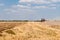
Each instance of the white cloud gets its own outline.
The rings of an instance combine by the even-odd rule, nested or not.
[[[56,9],[56,5],[54,4],[49,4],[47,7],[46,5],[40,6],[42,5],[38,6],[29,6],[32,4],[26,3],[29,5],[24,5],[19,3],[16,5],[11,6],[11,8],[8,8],[4,10],[5,12],[10,13],[30,13],[36,11],[31,9],[42,9],[40,8],[46,9],[50,9],[48,8],[52,9]],[[19,2],[28,2],[41,3],[47,3],[49,1],[43,0],[19,0]],[[1,5],[3,5],[2,3]],[[55,0],[55,1],[56,1],[57,0]]]
[[[34,10],[31,10],[28,6],[18,5],[14,5],[10,8],[8,8],[4,10],[6,13],[20,13],[18,14],[22,13],[21,14],[25,13],[26,15],[26,13],[29,14],[32,12],[34,12]]]
[[[53,3],[60,2],[60,0],[19,0],[19,3],[23,2],[26,3],[31,3],[42,4]]]
[[[20,4],[16,5],[17,7],[26,9],[27,8],[31,8],[29,6],[19,5]]]
[[[32,8],[36,9],[56,9],[56,7],[54,6],[36,6]]]
[[[42,9],[40,8],[47,9],[56,9],[56,4],[49,4],[48,6],[44,5],[38,6],[32,6],[32,9]],[[16,4],[17,8],[24,9],[31,9],[31,6],[26,5],[28,6],[21,5],[17,5]]]
[[[50,9],[54,8],[52,9],[56,8],[56,4],[53,4],[59,2],[60,2],[60,0],[19,0],[19,4],[18,6],[21,7],[28,8],[32,7],[33,8],[52,8]],[[35,5],[39,4],[40,6],[32,6],[32,4],[36,4]],[[41,6],[43,4],[47,4],[47,6],[45,5]],[[26,7],[25,5],[22,5],[24,4],[26,3]],[[23,3],[21,6],[20,4],[22,3]]]
[[[31,9],[39,9],[44,8],[48,9],[48,8],[52,9],[56,9],[56,4],[49,4],[47,7],[46,5],[40,6],[31,6],[31,4],[27,3],[29,5],[26,5],[20,4],[22,2],[28,2],[37,3],[41,3],[39,4],[44,3],[49,3],[49,1],[53,1],[56,2],[54,1],[57,1],[58,0],[48,0],[48,1],[44,0],[19,0],[19,2],[20,3],[16,5],[14,5],[10,8],[4,10],[5,12],[10,13],[21,13],[22,12],[27,13],[31,12],[29,13],[36,11]]]
[[[50,0],[53,2],[60,2],[60,0]]]
[[[41,8],[49,8],[46,6],[37,6],[33,7],[38,9]]]
[[[26,3],[33,3],[40,4],[47,3],[51,3],[49,1],[43,0],[19,0],[19,3],[23,2]]]
[[[33,0],[19,0],[19,2],[31,2],[35,0]]]

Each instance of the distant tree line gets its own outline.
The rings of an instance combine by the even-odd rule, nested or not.
[[[45,22],[47,20],[43,18],[40,20],[0,20],[0,22]]]

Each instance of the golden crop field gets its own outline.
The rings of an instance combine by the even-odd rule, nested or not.
[[[46,22],[0,22],[0,40],[60,40],[60,23],[59,25],[60,22],[54,22],[56,21],[52,22],[54,21],[48,21]]]

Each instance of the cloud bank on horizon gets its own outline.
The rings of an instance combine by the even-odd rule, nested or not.
[[[36,20],[37,18],[37,20],[41,18],[52,19],[59,19],[60,15],[60,0],[0,0],[0,19],[12,20],[10,19],[15,20],[22,20],[26,19],[31,20]]]

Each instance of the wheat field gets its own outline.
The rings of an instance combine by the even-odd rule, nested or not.
[[[60,22],[52,21],[49,21],[45,22],[0,22],[0,40],[60,40]]]

